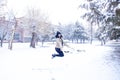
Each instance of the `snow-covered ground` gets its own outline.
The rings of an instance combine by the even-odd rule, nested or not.
[[[112,50],[110,47],[103,46],[92,44],[94,45],[86,44],[75,44],[69,43],[69,45],[75,49],[75,50],[64,47],[65,52],[66,51],[70,51],[69,53],[65,53],[65,56],[61,58],[62,57],[57,57],[53,59],[51,59],[51,55],[54,53],[56,53],[54,49],[55,44],[50,43],[46,43],[45,42],[44,47],[40,47],[40,42],[39,45],[34,49],[29,47],[29,43],[14,43],[13,45],[13,49],[12,51],[7,49],[7,44],[4,44],[3,48],[0,48],[0,80],[120,80],[120,67],[117,63],[110,61],[106,59],[107,55],[110,55]],[[77,51],[78,49],[78,53]]]

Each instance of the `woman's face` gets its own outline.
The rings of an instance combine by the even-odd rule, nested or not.
[[[58,34],[59,38],[61,35],[62,34]]]
[[[59,38],[62,38],[62,35],[60,34],[58,34]]]

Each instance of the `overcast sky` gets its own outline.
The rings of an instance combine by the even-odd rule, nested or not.
[[[41,9],[43,13],[45,13],[48,17],[49,15],[49,18],[52,22],[56,24],[57,23],[59,22],[64,24],[72,22],[74,22],[78,19],[79,19],[80,14],[80,10],[78,10],[78,5],[81,3],[77,0],[8,0],[8,7],[13,9],[15,12],[17,16],[21,16],[25,14],[24,13],[26,9],[28,6],[31,7],[36,7]]]

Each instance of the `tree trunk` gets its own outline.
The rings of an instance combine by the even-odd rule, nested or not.
[[[44,41],[43,39],[42,42],[42,46],[43,48]]]
[[[91,33],[90,44],[92,44],[93,38],[93,31],[92,22],[91,25]]]
[[[6,34],[3,34],[2,38],[0,38],[1,41],[0,46],[3,47],[3,43],[4,39],[7,34],[7,32],[4,33]]]
[[[35,48],[36,38],[36,33],[34,31],[32,34],[31,44],[30,42],[30,47]]]
[[[8,45],[8,49],[12,50],[13,48],[13,41],[15,32],[17,25],[16,17],[14,15],[14,25],[10,28],[12,29],[11,32],[10,39]]]
[[[12,50],[13,46],[12,44],[13,42],[15,30],[12,30],[12,32],[9,42],[8,49]]]
[[[3,47],[3,39],[1,39],[1,41],[0,46]]]

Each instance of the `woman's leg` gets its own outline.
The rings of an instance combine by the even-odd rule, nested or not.
[[[60,48],[55,48],[55,49],[58,54],[54,54],[51,56],[55,57],[58,56],[59,57],[63,57],[64,55],[63,51],[60,50]]]
[[[55,56],[58,56],[63,57],[64,55],[63,50],[62,52],[60,48],[55,48],[55,49],[59,54]]]

